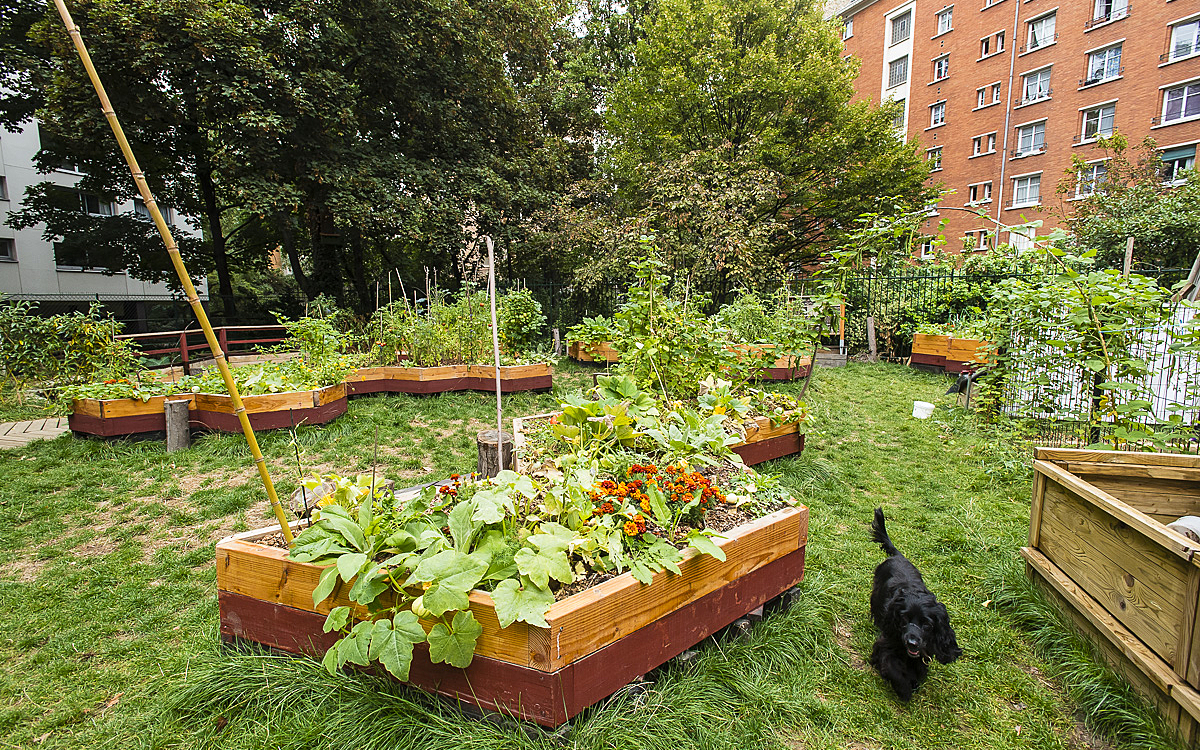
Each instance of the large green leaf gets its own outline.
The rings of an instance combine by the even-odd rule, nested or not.
[[[338,570],[336,565],[331,565],[322,571],[317,585],[314,589],[312,594],[314,606],[318,605],[328,597],[334,590],[338,582]]]
[[[323,632],[327,633],[336,630],[340,630],[346,626],[350,615],[350,608],[346,606],[339,606],[330,611],[323,626]]]
[[[473,514],[473,520],[488,524],[500,523],[505,517],[506,513],[512,509],[512,501],[509,493],[505,488],[483,488],[471,497],[476,504],[476,508]]]
[[[472,661],[477,640],[483,629],[469,611],[458,611],[449,626],[442,623],[435,624],[428,635],[430,658],[433,663],[447,663],[458,668],[466,668]]]
[[[474,519],[473,515],[476,509],[476,503],[472,500],[467,500],[457,504],[448,516],[448,526],[456,549],[463,552],[467,552],[476,533],[483,526],[482,522]]]
[[[397,614],[393,621],[385,618],[376,621],[372,629],[368,655],[372,661],[379,661],[390,674],[403,681],[408,679],[412,658],[414,644],[424,642],[426,638],[425,632],[412,612],[404,611]]]
[[[335,505],[328,505],[319,509],[320,515],[319,523],[326,528],[339,534],[356,549],[361,550],[365,549],[365,539],[363,531],[341,506]]]
[[[522,547],[515,555],[514,560],[520,572],[527,576],[541,588],[548,588],[548,582],[551,577],[563,583],[570,583],[573,579],[573,574],[568,557],[562,549],[551,548],[535,550],[529,547]]]
[[[351,600],[363,605],[369,605],[374,602],[379,595],[390,588],[390,583],[386,573],[382,569],[380,565],[376,564],[370,570],[359,575],[348,595]]]
[[[469,604],[468,593],[482,578],[487,570],[487,565],[476,558],[456,550],[445,550],[420,563],[414,574],[415,580],[432,583],[423,596],[424,606],[435,615],[440,616],[448,611],[466,609]]]
[[[709,535],[699,532],[693,531],[688,536],[689,545],[695,548],[702,553],[708,554],[722,562],[726,560],[726,555],[722,549],[715,543]]]
[[[539,627],[549,627],[544,616],[554,602],[554,594],[548,590],[539,587],[527,578],[523,576],[520,582],[510,578],[500,582],[492,593],[496,613],[501,627],[507,627],[517,620]]]
[[[339,556],[336,563],[339,574],[344,581],[349,582],[360,573],[368,561],[367,555],[360,553],[350,553]]]

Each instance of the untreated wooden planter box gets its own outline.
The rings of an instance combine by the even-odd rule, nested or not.
[[[976,368],[991,363],[991,350],[995,347],[989,342],[977,339],[951,338],[945,364],[945,372],[952,373],[973,372]]]
[[[495,393],[495,367],[486,365],[451,365],[435,367],[416,367],[386,366],[359,368],[345,378],[350,395],[357,395],[383,392],[417,394],[430,394],[469,390]],[[500,366],[501,393],[508,393],[551,389],[553,384],[551,367],[547,362],[528,365]]]
[[[804,445],[805,436],[799,432],[799,424],[794,422],[773,426],[769,418],[757,417],[753,428],[748,428],[745,441],[732,446],[732,450],[740,456],[746,465],[753,465],[774,459],[802,452]],[[514,449],[515,461],[519,470],[527,470],[531,468],[522,464],[523,447],[526,441],[525,431],[531,422],[549,420],[562,412],[552,412],[513,419]]]
[[[68,421],[73,432],[109,437],[166,430],[164,400],[189,400],[189,425],[194,428],[240,433],[241,427],[233,408],[232,399],[229,395],[200,393],[153,397],[145,402],[135,399],[75,399]],[[346,386],[342,383],[314,390],[246,396],[242,399],[252,426],[257,430],[277,429],[302,424],[324,424],[347,412]]]
[[[1031,576],[1043,586],[1136,689],[1152,701],[1190,747],[1200,747],[1200,634],[1196,620],[1200,583],[1200,545],[1165,525],[1185,515],[1200,515],[1200,456],[1039,448],[1035,464],[1029,545],[1021,550]]]
[[[807,377],[812,361],[811,356],[805,356],[781,355],[771,360],[771,364],[766,367],[760,372],[758,377],[764,380],[785,381],[799,379]],[[769,357],[773,350],[778,349],[777,345],[771,344],[741,344],[727,347],[732,350],[760,352],[765,354]]]
[[[576,361],[585,362],[614,363],[620,361],[620,355],[613,347],[612,342],[573,342],[568,345],[568,356]]]
[[[922,369],[940,372],[944,370],[946,366],[951,342],[951,335],[914,334],[910,364],[917,366]]]
[[[718,541],[728,558],[723,563],[709,556],[693,555],[680,564],[682,574],[658,573],[647,587],[626,573],[555,603],[547,614],[548,629],[517,623],[500,629],[489,593],[475,590],[470,596],[470,609],[483,628],[471,666],[464,670],[429,661],[426,647],[417,647],[408,682],[425,690],[552,727],[560,725],[579,712],[797,584],[803,576],[809,510],[801,507],[785,509],[737,528]],[[256,542],[279,531],[274,527],[226,537],[215,548],[222,639],[248,640],[290,652],[320,657],[338,636],[321,632],[325,616],[332,607],[350,604],[344,583],[318,608],[311,599],[322,568],[289,560],[286,551]]]

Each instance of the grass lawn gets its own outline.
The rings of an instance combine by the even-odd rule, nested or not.
[[[204,435],[188,451],[168,456],[158,442],[107,442],[70,437],[0,452],[0,611],[0,747],[75,748],[591,748],[1056,748],[1117,747],[1089,730],[1056,675],[1061,673],[993,603],[999,582],[1021,580],[1016,551],[1027,535],[1030,475],[1023,455],[1005,448],[942,395],[947,381],[892,365],[855,365],[819,372],[809,399],[816,418],[803,456],[759,467],[780,474],[811,510],[807,574],[798,603],[758,624],[747,639],[708,641],[696,663],[659,670],[648,694],[616,698],[580,718],[563,741],[463,718],[439,702],[367,676],[329,676],[310,660],[229,651],[219,646],[213,546],[222,535],[274,522],[240,435]],[[494,418],[494,398],[484,393],[433,397],[384,396],[353,400],[348,415],[325,427],[300,428],[298,441],[305,470],[370,472],[376,426],[381,473],[405,486],[474,467],[474,434]],[[893,539],[948,607],[965,655],[952,666],[933,665],[930,679],[909,705],[902,705],[865,662],[875,634],[866,609],[871,573],[883,553],[866,539],[872,508],[884,507]],[[283,495],[295,488],[299,473],[288,433],[264,433],[260,439]],[[523,394],[506,398],[507,417],[544,411],[555,405],[555,396]],[[568,365],[556,370],[556,394],[591,382],[588,372]],[[933,419],[918,422],[909,415],[915,399],[939,403]],[[1151,732],[1134,743],[1152,747],[1162,741]]]

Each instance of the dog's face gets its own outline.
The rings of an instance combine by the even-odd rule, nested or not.
[[[925,661],[935,658],[943,664],[949,664],[959,657],[962,653],[956,642],[956,636],[949,622],[948,613],[944,605],[929,594],[924,596],[914,597],[905,602],[901,612],[900,633],[901,642],[906,650],[908,657]]]

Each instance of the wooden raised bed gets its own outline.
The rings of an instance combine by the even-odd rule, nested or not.
[[[976,368],[990,363],[990,352],[993,346],[990,342],[977,339],[957,338],[952,338],[949,343],[948,351],[945,364],[945,372],[952,373],[973,372]]]
[[[426,646],[417,646],[408,682],[425,690],[554,728],[631,681],[796,585],[803,577],[809,511],[805,507],[785,509],[732,530],[718,542],[727,555],[725,563],[708,556],[692,555],[680,564],[682,575],[659,572],[648,587],[626,573],[555,603],[546,616],[549,629],[518,623],[500,629],[489,593],[476,591],[470,595],[470,609],[483,628],[472,664],[466,670],[429,662]],[[340,583],[332,598],[314,608],[311,595],[322,568],[289,560],[284,550],[256,542],[279,531],[276,527],[226,537],[215,548],[222,639],[245,640],[320,658],[338,636],[321,632],[326,613],[333,607],[346,604],[349,587]]]
[[[1030,575],[1092,640],[1107,660],[1155,705],[1189,747],[1200,747],[1200,631],[1196,618],[1200,586],[1200,545],[1165,525],[1185,515],[1200,515],[1200,456],[1038,448],[1035,464],[1029,545],[1021,550]]]
[[[429,394],[468,390],[495,392],[495,367],[486,365],[451,365],[435,367],[418,367],[384,366],[357,369],[346,377],[349,396],[383,392],[417,394]],[[548,362],[528,365],[500,366],[501,393],[552,389],[552,371]]]
[[[941,372],[945,370],[952,336],[946,335],[914,334],[910,364],[921,369],[937,372]]]
[[[581,362],[615,363],[620,361],[620,355],[613,347],[612,342],[573,342],[568,345],[568,356],[572,359]]]
[[[231,396],[200,393],[153,397],[145,402],[135,399],[75,399],[68,421],[72,432],[108,437],[160,431],[166,431],[164,403],[167,399],[189,401],[189,425],[194,428],[231,432],[241,432],[240,422],[234,412]],[[314,390],[244,396],[243,401],[252,426],[257,430],[277,429],[302,424],[324,424],[345,413],[347,409],[346,387],[343,383]]]
[[[753,465],[774,459],[802,452],[804,445],[805,436],[799,432],[799,424],[795,422],[772,426],[768,417],[757,417],[753,428],[747,428],[746,440],[732,446],[732,450],[740,456],[746,465]],[[513,419],[514,449],[514,457],[518,470],[527,470],[531,468],[522,464],[522,457],[526,426],[531,422],[551,419],[562,412],[552,412]]]
[[[758,377],[764,380],[785,381],[803,378],[807,376],[812,363],[812,356],[804,356],[782,355],[772,359],[771,364],[761,370]],[[778,346],[773,344],[740,344],[726,347],[731,350],[747,352],[764,353],[769,356]]]

